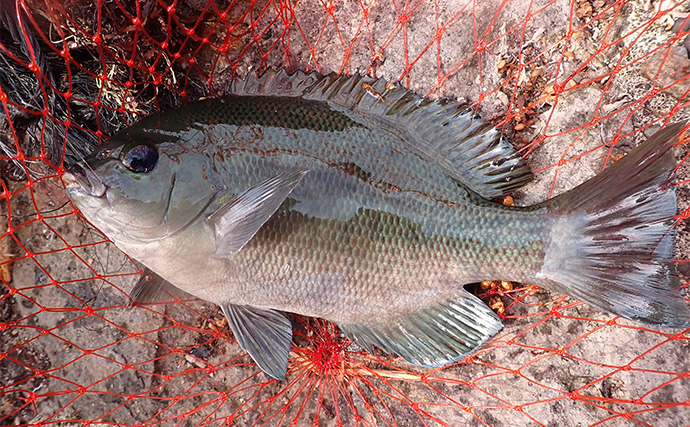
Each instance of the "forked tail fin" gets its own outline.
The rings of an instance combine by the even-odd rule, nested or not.
[[[680,283],[674,261],[675,216],[677,211],[673,174],[676,164],[672,148],[685,124],[681,123],[663,129],[600,174],[570,191],[544,203],[556,218],[542,269],[538,277],[539,283],[558,290],[591,305],[623,317],[659,326],[678,327],[690,327],[690,311],[679,291]]]

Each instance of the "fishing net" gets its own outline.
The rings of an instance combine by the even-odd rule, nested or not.
[[[0,215],[0,425],[182,425],[187,426],[266,425],[457,426],[606,425],[680,426],[690,424],[690,330],[652,328],[609,315],[567,297],[525,284],[502,282],[477,284],[471,289],[500,315],[507,327],[472,356],[441,370],[415,367],[384,354],[370,355],[350,343],[327,321],[294,317],[295,338],[286,381],[276,381],[266,376],[236,344],[218,307],[200,300],[184,300],[129,308],[128,296],[141,268],[86,222],[67,199],[60,176],[64,167],[122,128],[151,113],[204,97],[221,96],[233,78],[272,68],[384,76],[428,97],[448,96],[466,102],[494,124],[525,155],[537,179],[514,196],[515,204],[534,204],[583,182],[663,125],[690,117],[690,5],[680,0],[502,0],[469,1],[443,0],[139,0],[58,1],[22,0],[3,2],[4,26],[0,36],[1,166]],[[677,256],[681,263],[690,253],[687,226],[690,170],[682,162],[677,181],[679,198]],[[370,95],[385,103],[385,92],[370,90]],[[676,153],[684,159],[689,150],[682,144]]]

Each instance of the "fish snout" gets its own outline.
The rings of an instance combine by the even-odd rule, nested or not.
[[[107,187],[89,165],[81,161],[66,170],[63,176],[63,180],[65,183],[68,190],[75,187],[80,189],[91,196],[100,198],[104,197],[107,190]]]

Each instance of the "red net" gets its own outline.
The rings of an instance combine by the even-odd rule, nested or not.
[[[234,341],[217,306],[194,300],[129,308],[127,295],[141,270],[84,220],[67,200],[60,177],[66,154],[75,158],[126,125],[150,113],[205,96],[222,96],[232,78],[269,67],[387,76],[424,95],[465,98],[519,147],[536,173],[536,181],[516,196],[517,204],[533,204],[581,183],[663,124],[690,117],[689,5],[680,1],[543,1],[255,0],[158,0],[40,1],[20,0],[5,16],[20,21],[19,31],[1,30],[1,136],[5,149],[0,158],[3,175],[0,212],[0,424],[39,425],[368,425],[634,425],[677,426],[690,424],[690,330],[654,329],[605,314],[566,297],[529,286],[500,282],[475,287],[479,296],[500,313],[507,328],[474,355],[445,369],[421,369],[389,357],[368,355],[351,345],[327,322],[297,317],[287,381],[273,380],[260,371]],[[679,172],[678,260],[689,258],[687,167],[683,162]]]

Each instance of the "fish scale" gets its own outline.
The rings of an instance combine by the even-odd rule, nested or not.
[[[64,176],[68,192],[77,207],[121,249],[148,267],[130,295],[136,303],[156,301],[164,294],[180,295],[180,290],[220,305],[238,342],[267,374],[284,379],[291,345],[291,325],[284,312],[320,317],[337,323],[344,334],[371,352],[375,346],[420,366],[444,366],[472,353],[502,328],[502,321],[483,302],[463,288],[466,284],[487,280],[507,280],[549,287],[616,314],[660,326],[690,325],[690,313],[681,296],[673,258],[675,187],[670,184],[675,163],[671,148],[683,124],[661,131],[598,176],[559,197],[531,207],[504,206],[490,200],[528,182],[532,174],[522,158],[497,131],[468,108],[445,99],[427,100],[382,80],[365,77],[269,72],[234,84],[228,97],[206,100],[147,118],[119,133]]]
[[[276,213],[261,229],[235,259],[239,265],[259,259],[263,261],[248,273],[257,290],[246,303],[264,306],[268,300],[274,308],[319,317],[326,317],[337,322],[351,321],[362,316],[379,316],[384,313],[372,312],[366,303],[373,298],[385,301],[393,294],[402,292],[410,298],[433,287],[453,289],[460,283],[471,283],[486,279],[534,277],[540,266],[543,256],[540,236],[534,233],[535,215],[529,212],[522,229],[513,226],[519,222],[512,216],[509,225],[501,230],[495,225],[502,220],[500,211],[494,221],[486,221],[484,226],[465,231],[466,238],[451,238],[444,234],[426,234],[400,211],[396,214],[365,210],[348,221],[325,219],[319,220],[292,211]],[[294,273],[286,283],[299,289],[287,304],[282,303],[276,280],[284,264],[291,265]],[[324,291],[328,292],[332,300],[346,308],[331,307],[324,304],[308,304]],[[448,219],[449,224],[462,224],[465,218],[479,214],[468,209],[464,214]],[[324,286],[323,282],[343,282],[337,286]],[[289,255],[280,250],[283,246],[293,248]],[[458,214],[461,207],[444,207]],[[294,299],[306,301],[298,306],[292,306]],[[238,291],[229,287],[226,292],[232,294]],[[271,256],[275,252],[283,256]]]

